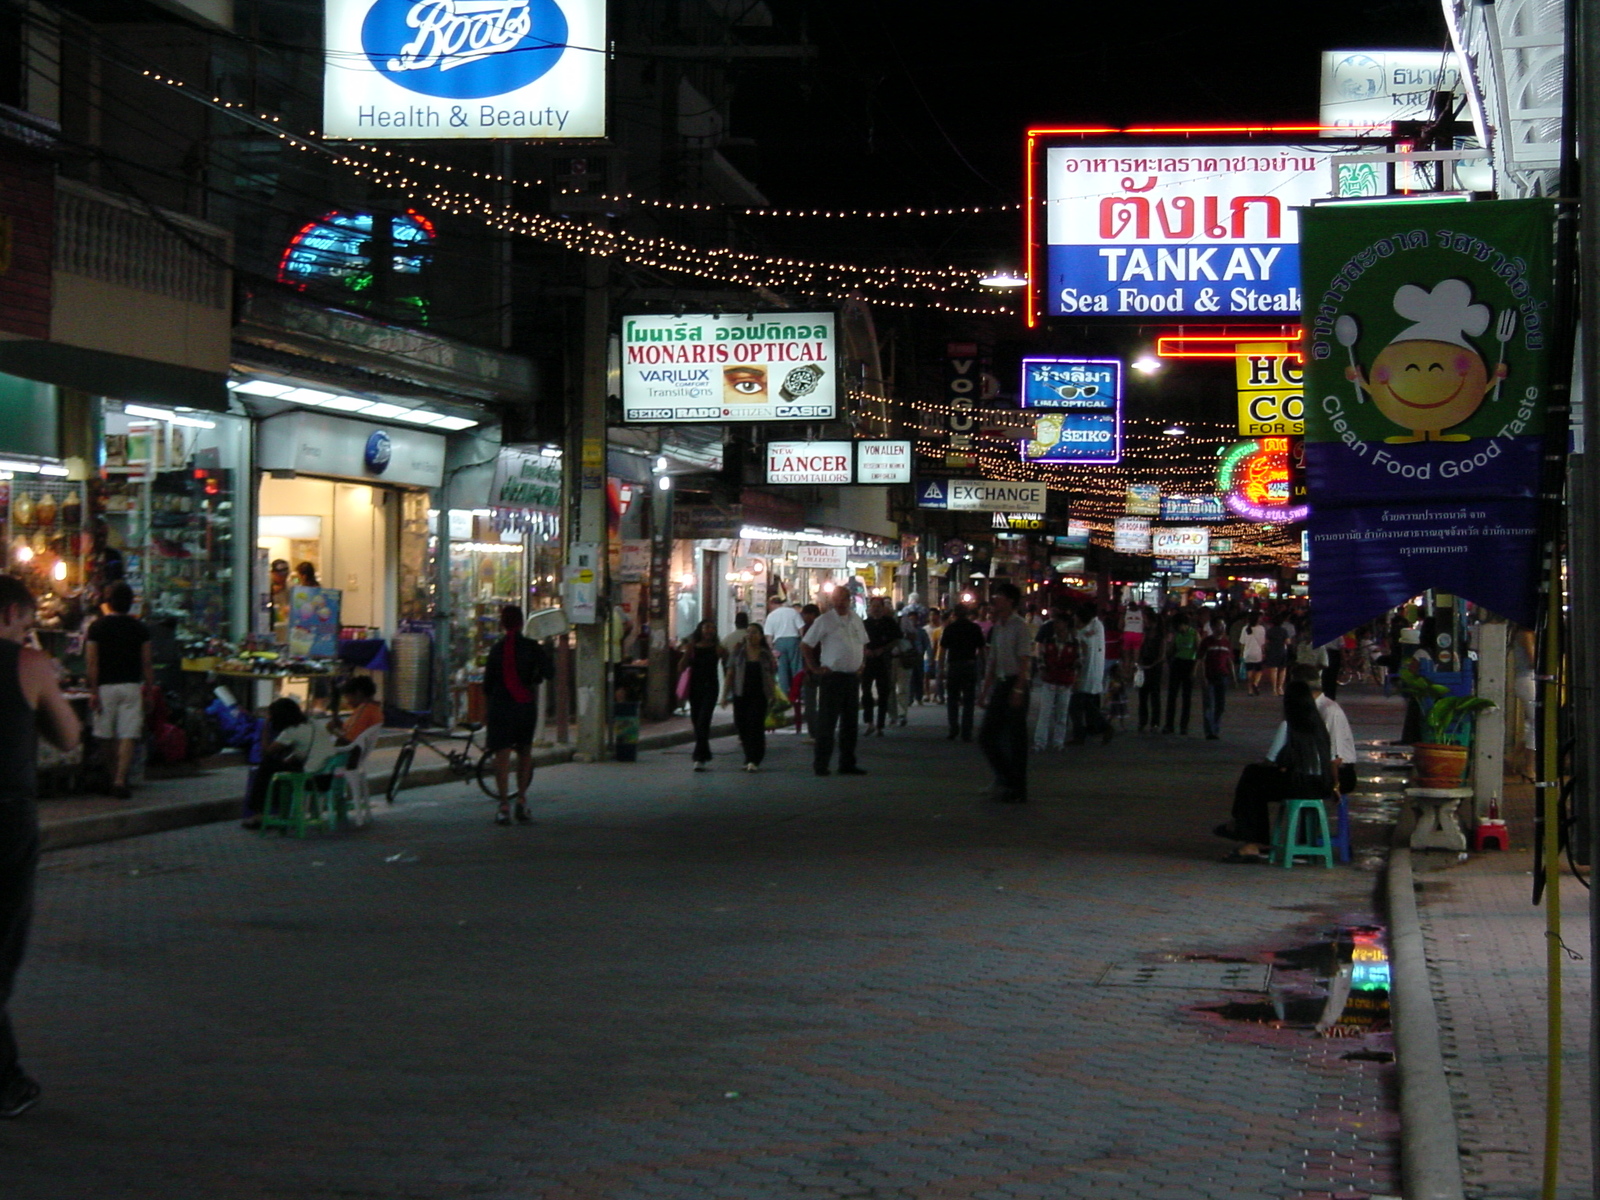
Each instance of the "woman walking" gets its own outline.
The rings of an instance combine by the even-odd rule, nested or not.
[[[733,704],[736,727],[746,759],[745,770],[752,773],[758,771],[765,755],[766,743],[766,721],[776,683],[777,668],[774,654],[767,645],[762,625],[753,622],[746,628],[746,638],[729,655],[727,666],[726,704]]]
[[[1239,641],[1241,657],[1245,670],[1249,695],[1254,696],[1258,694],[1266,647],[1266,630],[1257,614],[1252,613],[1241,632]]]
[[[712,755],[710,744],[710,729],[717,703],[722,664],[727,653],[717,636],[715,623],[709,619],[701,621],[693,635],[684,642],[682,650],[690,674],[688,693],[692,726],[695,737],[692,757],[694,770],[698,772],[708,770]]]
[[[1295,627],[1286,615],[1282,621],[1269,623],[1266,628],[1263,661],[1268,685],[1274,695],[1280,696],[1284,695],[1284,686],[1289,657],[1289,651],[1295,635]]]
[[[492,645],[485,660],[484,693],[487,704],[486,723],[486,750],[493,752],[499,807],[494,821],[503,826],[513,822],[512,796],[508,794],[510,759],[514,752],[517,760],[514,819],[521,825],[532,821],[527,805],[527,792],[533,773],[531,750],[538,717],[537,688],[545,676],[542,647],[522,634],[525,622],[522,608],[508,605],[501,610],[502,638]]]
[[[1161,709],[1165,660],[1168,653],[1166,621],[1161,614],[1152,611],[1148,614],[1137,665],[1143,676],[1138,688],[1139,700],[1139,731],[1159,731],[1162,724]]]
[[[1179,712],[1179,700],[1181,695],[1181,713],[1178,720],[1177,731],[1186,737],[1189,730],[1196,659],[1198,653],[1199,635],[1191,625],[1187,614],[1179,612],[1173,615],[1167,666],[1167,695],[1163,733],[1174,733],[1174,718]]]

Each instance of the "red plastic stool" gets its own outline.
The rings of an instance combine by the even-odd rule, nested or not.
[[[1473,850],[1482,851],[1492,845],[1502,851],[1509,851],[1508,827],[1505,821],[1491,818],[1486,818],[1478,823],[1473,834]]]

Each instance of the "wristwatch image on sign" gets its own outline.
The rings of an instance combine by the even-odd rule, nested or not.
[[[785,378],[780,390],[780,397],[787,401],[792,401],[811,394],[817,387],[825,371],[820,366],[810,364],[791,370]]]

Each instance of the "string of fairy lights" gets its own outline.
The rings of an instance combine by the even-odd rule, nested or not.
[[[213,95],[210,105],[248,120],[299,152],[319,155],[357,177],[454,216],[475,220],[498,232],[523,236],[574,252],[753,289],[780,289],[825,300],[864,300],[883,307],[906,309],[930,308],[959,315],[1012,316],[1016,309],[1002,302],[973,303],[983,271],[957,268],[920,268],[820,262],[722,247],[702,247],[664,237],[649,237],[592,222],[534,212],[470,191],[474,185],[494,187],[505,195],[548,187],[546,179],[466,168],[367,143],[326,143],[314,134],[285,130],[279,117]],[[1216,485],[1215,453],[1239,436],[1222,423],[1191,423],[1183,440],[1166,435],[1160,421],[1129,417],[1125,423],[1123,463],[1092,466],[1019,462],[1016,438],[995,432],[975,436],[973,456],[986,479],[1039,481],[1071,495],[1072,517],[1089,525],[1093,544],[1111,547],[1115,519],[1125,515],[1128,484],[1156,484],[1167,495],[1208,495]],[[780,219],[891,220],[1019,213],[1023,204],[883,209],[825,208],[819,209],[761,208],[663,200],[632,193],[580,193],[604,202],[666,210]],[[948,450],[949,403],[892,397],[852,388],[853,418],[859,431],[889,433],[902,419],[917,427],[917,453],[942,457]],[[1282,527],[1235,520],[1212,526],[1213,538],[1231,538],[1234,548],[1218,560],[1289,562],[1299,557],[1299,546]],[[145,69],[149,80],[204,100],[182,80]]]

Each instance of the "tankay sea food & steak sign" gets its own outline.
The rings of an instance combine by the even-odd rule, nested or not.
[[[1246,317],[1296,319],[1300,309],[1297,207],[1330,194],[1329,156],[1348,151],[1328,144],[1313,146],[1255,145],[1224,146],[1051,146],[1045,151],[1046,245],[1043,266],[1044,310],[1048,315]]]

